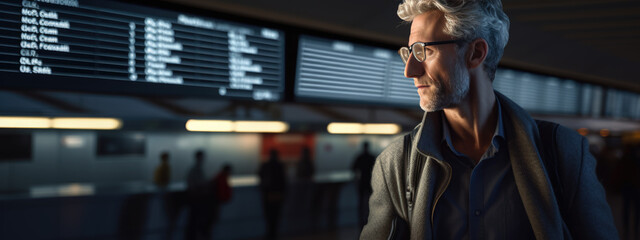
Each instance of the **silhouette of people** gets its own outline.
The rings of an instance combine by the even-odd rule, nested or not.
[[[170,179],[171,171],[169,163],[169,158],[170,156],[168,152],[165,151],[160,154],[161,162],[156,168],[154,172],[154,184],[160,188],[165,188],[169,185]]]
[[[303,228],[310,228],[316,219],[312,206],[318,206],[311,203],[314,201],[313,195],[315,190],[314,176],[315,172],[315,167],[312,159],[310,150],[307,146],[302,149],[302,156],[297,164],[296,175],[296,181],[293,190],[294,191],[293,196],[295,200],[294,204],[294,208],[292,208],[293,213],[296,217],[296,223]]]
[[[312,182],[315,171],[315,168],[311,158],[310,150],[308,147],[304,147],[302,152],[302,156],[297,166],[296,175],[297,180],[301,182]]]
[[[370,196],[372,192],[371,182],[372,172],[375,162],[375,156],[369,153],[369,142],[365,141],[362,145],[363,149],[362,153],[356,157],[352,165],[352,171],[354,172],[355,178],[357,184],[358,192],[358,221],[360,229],[366,225],[369,212],[369,206],[368,201]]]
[[[178,194],[174,192],[165,191],[171,180],[171,165],[169,165],[169,161],[170,157],[169,152],[163,151],[160,155],[160,164],[156,168],[153,174],[153,183],[160,189],[159,193],[162,198],[162,205],[164,209],[165,213],[167,217],[167,227],[165,233],[165,239],[171,239],[173,232],[175,229],[176,223],[180,210],[182,204],[182,200]],[[136,208],[139,206],[134,206],[131,208]]]
[[[207,234],[206,219],[208,214],[205,210],[207,202],[207,198],[206,179],[204,175],[204,153],[202,150],[198,150],[194,156],[194,166],[189,170],[187,178],[187,194],[188,214],[187,225],[185,233],[185,239],[204,239]]]
[[[230,201],[232,196],[232,189],[229,183],[229,179],[232,171],[231,165],[227,163],[222,168],[211,180],[208,187],[210,191],[207,198],[208,199],[204,210],[204,214],[206,214],[205,231],[205,239],[210,239],[212,234],[212,230],[215,225],[218,221],[220,213],[220,207],[221,205]]]
[[[277,150],[273,149],[270,152],[270,157],[268,161],[260,166],[259,170],[260,184],[260,188],[262,196],[264,213],[267,231],[266,234],[266,239],[276,239],[281,212],[286,189],[286,179],[284,165],[280,162]]]
[[[203,185],[204,185],[206,180],[204,174],[204,153],[201,149],[195,153],[194,164],[189,171],[187,177],[187,191],[194,192],[198,192]]]

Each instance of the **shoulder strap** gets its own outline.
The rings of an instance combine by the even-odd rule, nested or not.
[[[536,120],[541,140],[540,148],[540,152],[542,160],[551,182],[556,199],[560,207],[561,213],[563,209],[563,197],[564,191],[563,186],[560,180],[558,168],[557,139],[556,141],[557,130],[560,124],[541,120]]]
[[[415,171],[415,169],[410,169],[411,154],[413,142],[413,140],[419,128],[414,128],[410,133],[405,135],[404,137],[403,158],[403,162],[405,170],[404,174],[405,176],[405,186],[415,186],[416,183],[419,182],[419,174],[409,174],[409,171]],[[411,189],[407,188],[408,191],[405,192],[407,200],[409,206],[409,211],[412,211],[411,206],[415,201],[414,197],[415,189]],[[413,175],[413,179],[409,179],[409,175]]]
[[[392,221],[392,228],[391,233],[388,238],[388,240],[401,240],[410,239],[410,229],[407,221],[403,219],[397,214]],[[416,131],[414,129],[412,132],[404,135],[403,144],[402,164],[404,164],[405,176],[408,171],[410,171],[409,166],[410,157],[411,151],[412,141]],[[412,201],[411,197],[407,196],[407,201]],[[405,179],[406,182],[410,179]]]
[[[410,170],[409,167],[410,157],[411,153],[411,149],[413,134],[411,133],[404,135],[404,142],[402,159],[405,169],[405,175]]]

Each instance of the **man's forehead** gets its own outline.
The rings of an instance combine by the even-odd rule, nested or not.
[[[411,25],[411,29],[409,41],[412,43],[418,41],[438,41],[443,40],[448,37],[444,32],[445,21],[444,14],[441,12],[436,10],[432,10],[426,12],[419,15],[414,18]]]

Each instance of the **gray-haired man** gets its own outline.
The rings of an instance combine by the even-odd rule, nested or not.
[[[518,105],[493,90],[492,83],[498,63],[508,40],[509,19],[503,11],[500,0],[407,0],[398,7],[399,18],[412,23],[408,46],[398,51],[406,65],[405,76],[413,79],[420,98],[420,106],[426,112],[422,122],[411,134],[395,141],[379,156],[373,172],[369,219],[361,234],[361,239],[385,239],[396,234],[398,228],[405,228],[413,239],[616,239],[617,234],[603,188],[596,179],[594,158],[588,153],[588,141],[573,131],[551,123],[535,121]]]

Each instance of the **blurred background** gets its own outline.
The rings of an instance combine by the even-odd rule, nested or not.
[[[404,65],[395,51],[406,44],[410,26],[396,17],[397,0],[366,1],[208,0],[118,1],[36,0],[28,1],[0,1],[0,218],[0,239],[356,239],[366,216],[367,183],[374,159],[392,140],[412,130],[422,117],[412,79],[403,78]],[[640,84],[637,73],[640,51],[640,2],[633,0],[537,0],[503,0],[505,11],[511,20],[510,37],[493,86],[538,118],[561,123],[588,138],[598,162],[597,172],[606,192],[622,239],[639,239],[640,201]]]

